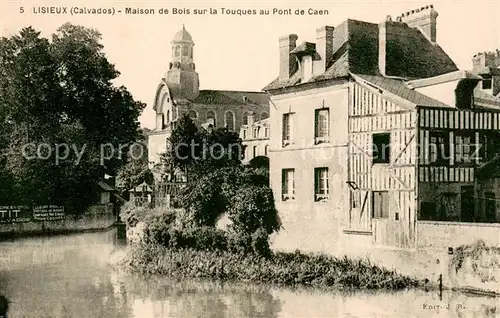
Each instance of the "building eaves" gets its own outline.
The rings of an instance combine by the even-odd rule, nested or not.
[[[352,74],[354,78],[359,78],[367,82],[376,87],[386,91],[399,97],[417,106],[432,107],[441,107],[452,108],[453,106],[441,102],[419,92],[414,90],[407,86],[403,80],[389,78],[381,76],[372,75],[356,74]]]

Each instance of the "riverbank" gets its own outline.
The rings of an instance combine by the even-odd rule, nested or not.
[[[207,278],[223,281],[232,281],[269,284],[287,286],[310,286],[330,289],[376,289],[399,290],[411,287],[416,287],[421,284],[416,280],[371,264],[368,260],[354,260],[346,258],[338,258],[316,254],[290,253],[278,252],[267,258],[251,255],[246,255],[220,251],[203,251],[187,249],[175,250],[158,245],[150,244],[132,244],[127,247],[120,257],[115,258],[112,265],[116,268],[130,272],[155,275],[162,275],[175,278]]]
[[[10,240],[18,238],[34,237],[60,235],[64,235],[78,233],[82,233],[98,231],[104,231],[114,226],[117,217],[110,213],[97,213],[95,214],[90,214],[77,218],[68,218],[63,220],[51,221],[46,221],[19,223],[2,224],[0,227],[0,241]]]

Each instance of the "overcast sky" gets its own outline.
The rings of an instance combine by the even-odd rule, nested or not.
[[[500,0],[436,1],[432,2],[412,1],[375,1],[363,0],[308,2],[291,1],[269,2],[260,1],[246,2],[226,1],[222,2],[118,1],[53,1],[2,0],[0,18],[2,36],[9,36],[17,32],[23,27],[31,25],[45,36],[51,35],[64,21],[95,28],[102,33],[105,51],[110,61],[115,64],[121,75],[117,82],[126,86],[136,99],[148,104],[141,118],[142,126],[154,128],[154,117],[152,103],[157,85],[167,69],[171,56],[171,38],[181,28],[183,23],[195,42],[194,56],[201,89],[254,90],[258,91],[278,75],[278,37],[295,32],[299,37],[298,42],[315,40],[315,29],[323,25],[335,26],[349,18],[379,23],[388,15],[394,16],[432,3],[439,14],[437,25],[437,41],[461,69],[471,69],[471,56],[480,51],[500,49]],[[126,15],[122,12],[114,15],[42,15],[33,13],[33,8],[41,6],[67,6],[69,11],[71,7],[100,8],[123,10],[127,7],[156,9],[156,15]],[[233,16],[221,15],[220,8],[239,9],[305,9],[326,9],[330,14],[322,16],[261,16],[257,15]],[[215,8],[219,11],[218,15],[158,15],[159,8],[175,8],[204,9]],[[19,13],[22,5],[24,13]]]

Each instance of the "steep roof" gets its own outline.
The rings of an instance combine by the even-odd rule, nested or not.
[[[412,28],[402,22],[390,22],[390,28],[396,28],[396,32],[390,32],[391,37],[387,39],[386,52],[386,75],[404,77],[408,79],[426,78],[458,70],[455,64],[439,45],[431,43],[418,29]],[[311,78],[308,82],[312,82],[348,76],[351,73],[370,75],[380,75],[378,64],[379,48],[379,28],[378,24],[348,19],[333,29],[333,54],[332,61],[326,67],[326,71]],[[297,71],[287,79],[281,81],[277,77],[263,89],[272,90],[302,84],[300,71]]]
[[[196,98],[192,101],[193,103],[206,104],[231,105],[242,105],[249,104],[264,105],[268,105],[268,95],[264,92],[255,92],[235,91],[213,90],[201,90]]]
[[[483,91],[479,88],[477,87],[474,91],[474,102],[480,107],[491,109],[493,109],[500,110],[500,94],[499,96],[495,96],[487,93]]]
[[[110,186],[110,185],[103,181],[99,181],[98,184],[102,190],[111,192],[116,191],[117,191],[116,189]]]
[[[409,101],[414,104],[418,106],[437,107],[446,107],[448,108],[453,107],[430,97],[408,87],[406,83],[402,80],[387,78],[382,76],[358,74],[353,74],[354,76],[362,79],[377,87],[387,91],[397,96]]]
[[[173,41],[186,41],[193,42],[192,37],[187,31],[183,25],[182,29],[175,34],[173,38]]]
[[[481,80],[481,77],[469,71],[463,70],[452,72],[437,76],[428,78],[420,79],[409,81],[407,83],[409,87],[414,88],[424,87],[458,80],[466,79]]]

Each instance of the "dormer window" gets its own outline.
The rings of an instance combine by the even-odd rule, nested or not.
[[[316,44],[309,42],[305,42],[293,49],[290,53],[295,55],[295,56],[300,62],[300,66],[302,78],[302,82],[306,82],[309,81],[313,74],[313,57],[316,52]]]
[[[308,80],[312,77],[313,71],[313,65],[312,56],[308,55],[306,55],[302,57],[302,78],[303,82],[310,81]]]
[[[484,78],[482,81],[482,89],[484,90],[488,90],[492,88],[492,79],[490,78]]]

